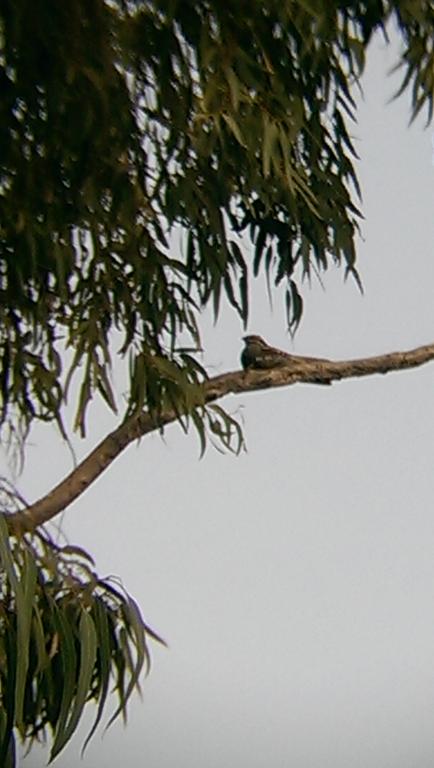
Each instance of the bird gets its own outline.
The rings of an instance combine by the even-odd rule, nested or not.
[[[242,366],[245,370],[252,369],[267,369],[284,366],[289,367],[293,362],[299,368],[306,364],[310,369],[311,364],[322,363],[326,363],[331,362],[324,358],[307,357],[292,355],[281,350],[270,346],[259,335],[248,335],[243,337],[244,345],[241,355],[241,362]]]

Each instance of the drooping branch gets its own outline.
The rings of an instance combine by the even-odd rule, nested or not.
[[[240,370],[216,376],[204,382],[200,403],[209,404],[229,394],[237,394],[287,386],[297,383],[310,383],[327,384],[344,379],[361,377],[418,367],[434,359],[434,343],[408,351],[391,353],[379,356],[345,361],[304,362],[302,358],[294,358],[288,365],[264,370]],[[73,471],[47,494],[30,506],[9,516],[9,522],[12,530],[32,530],[45,523],[64,510],[90,486],[131,442],[176,420],[177,415],[174,409],[169,409],[160,414],[158,422],[148,413],[144,412],[127,420],[104,438]]]

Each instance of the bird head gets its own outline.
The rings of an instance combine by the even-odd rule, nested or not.
[[[247,335],[243,337],[243,341],[244,341],[246,345],[251,345],[251,344],[268,346],[267,345],[266,343],[260,336],[256,335]]]

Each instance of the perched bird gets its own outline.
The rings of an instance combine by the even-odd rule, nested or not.
[[[243,338],[245,346],[241,354],[241,363],[244,369],[254,368],[255,369],[262,369],[271,368],[288,363],[288,357],[286,353],[270,346],[258,335],[248,335]]]
[[[298,368],[304,364],[308,365],[323,362],[331,362],[323,358],[304,357],[292,355],[276,348],[270,347],[259,335],[248,335],[243,338],[245,346],[241,354],[241,363],[244,369],[265,369],[283,366],[287,367],[293,362]]]

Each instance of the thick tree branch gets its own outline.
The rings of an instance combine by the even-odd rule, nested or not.
[[[204,383],[202,393],[202,403],[208,404],[232,393],[236,394],[293,385],[298,382],[328,384],[342,379],[366,376],[421,366],[434,359],[434,343],[405,352],[397,352],[374,357],[339,362],[329,361],[316,363],[306,362],[299,358],[289,362],[287,366],[264,370],[234,371],[211,378]],[[12,530],[31,530],[47,522],[66,508],[87,489],[131,442],[176,420],[177,415],[174,409],[163,411],[157,422],[147,412],[128,419],[103,439],[79,465],[63,480],[47,494],[28,507],[10,516],[9,521]]]

